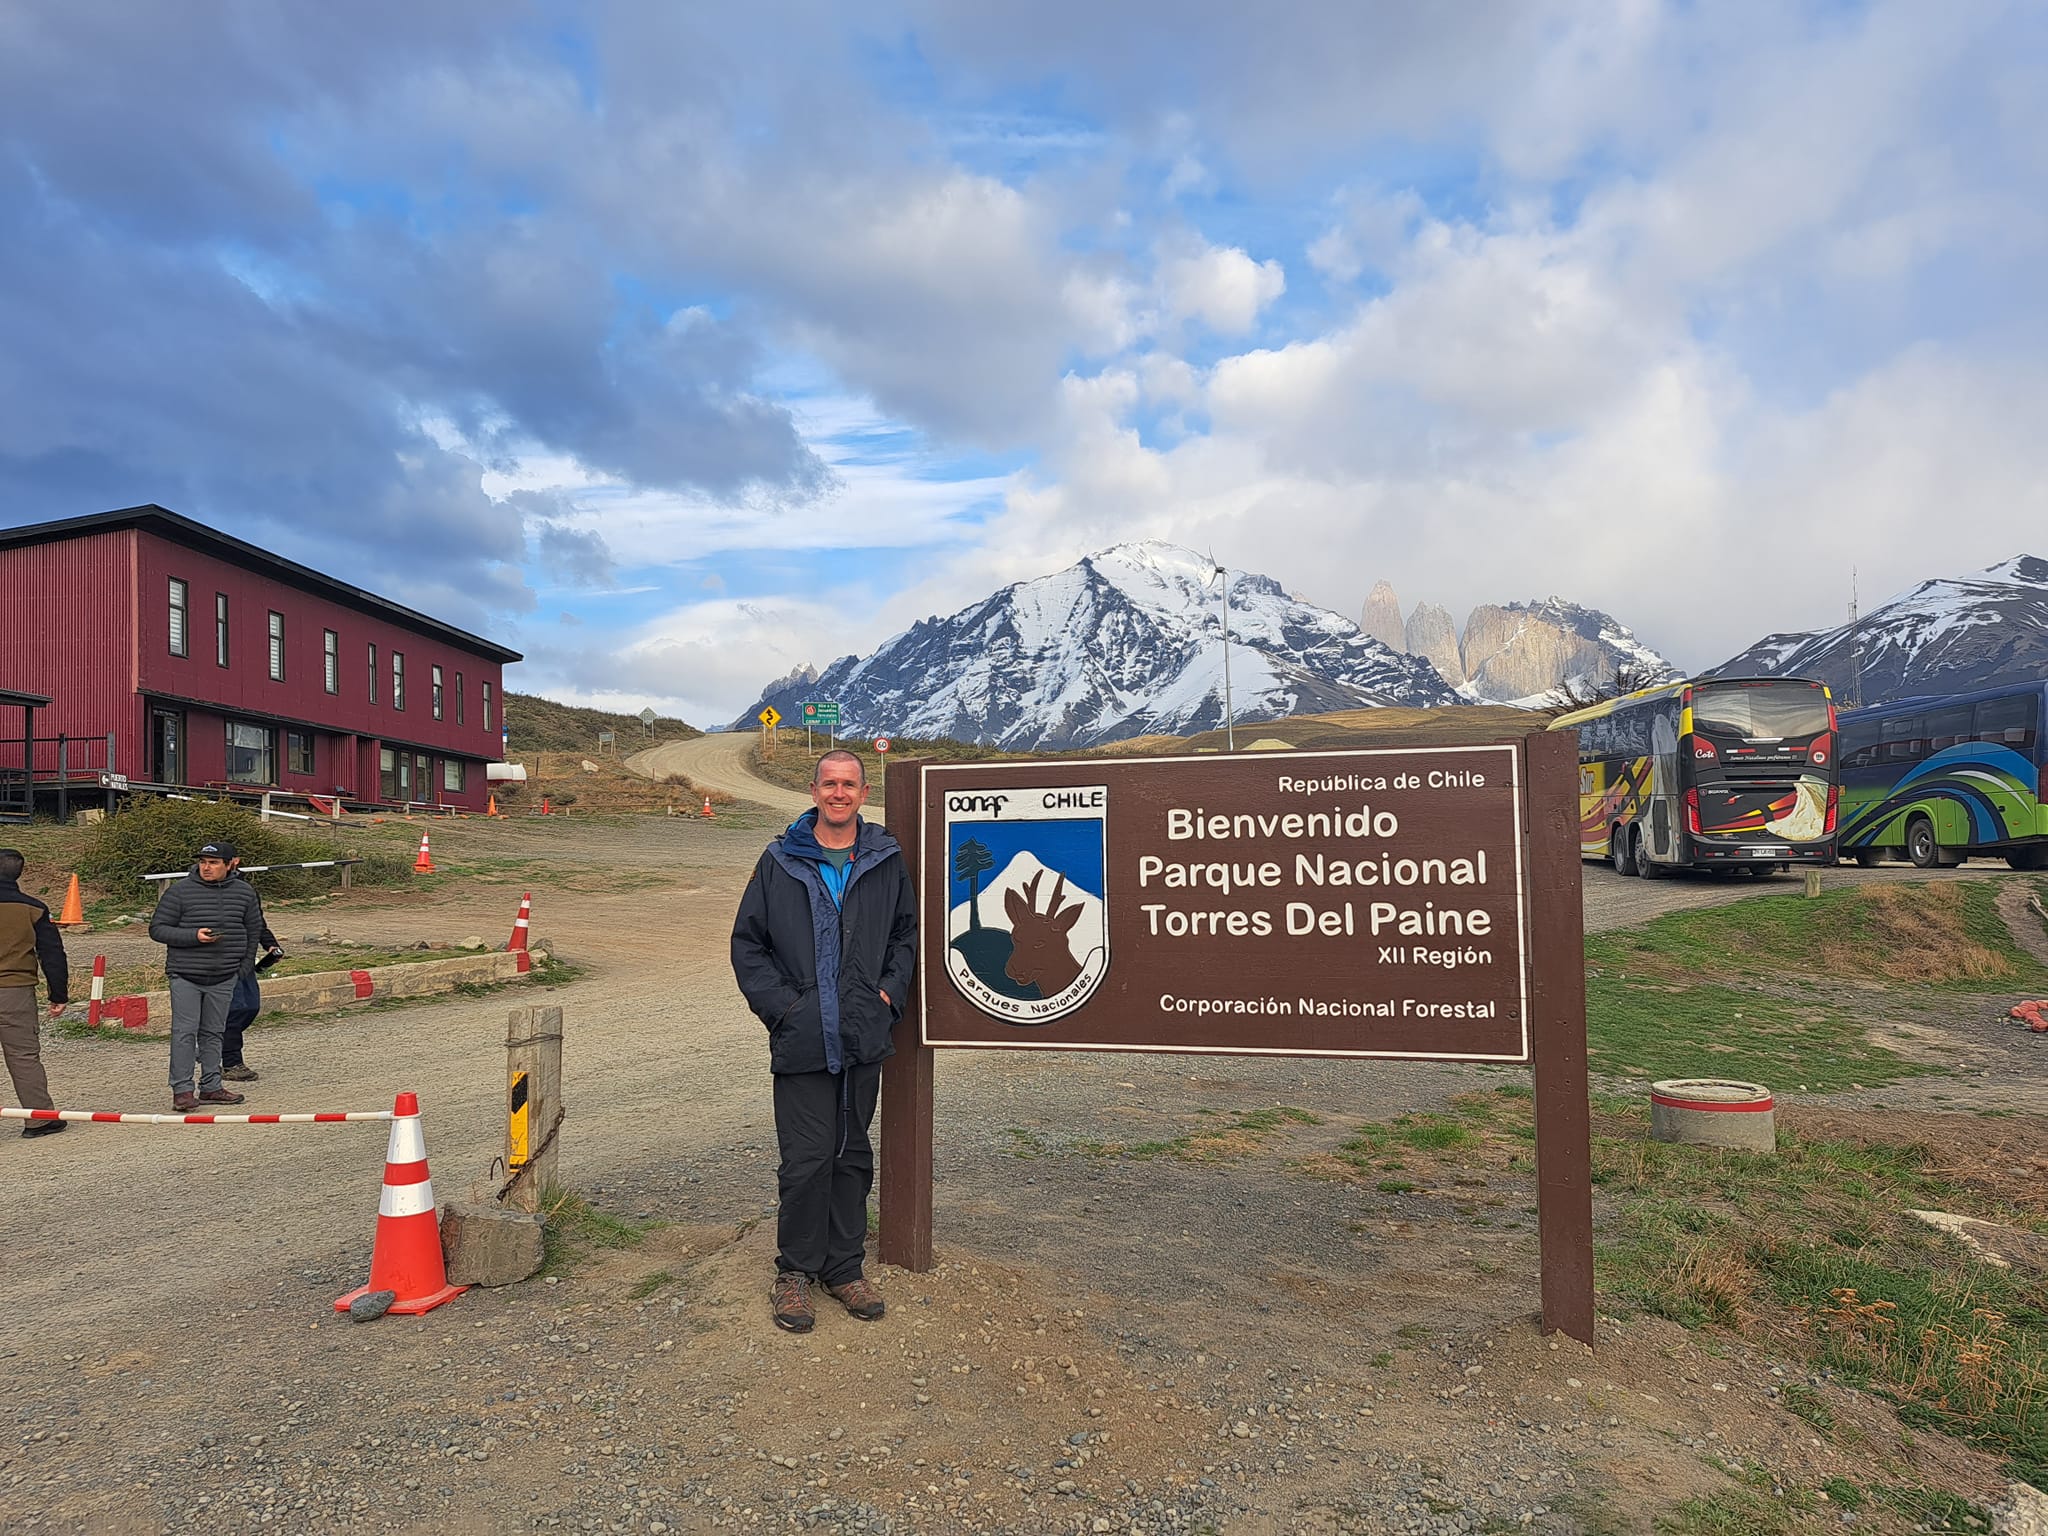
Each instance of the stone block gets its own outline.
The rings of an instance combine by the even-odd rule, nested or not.
[[[440,1225],[447,1279],[452,1284],[493,1286],[513,1283],[532,1277],[544,1262],[543,1224],[540,1216],[491,1205],[449,1205],[442,1207]]]

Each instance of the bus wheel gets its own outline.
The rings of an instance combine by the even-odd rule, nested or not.
[[[2004,856],[2011,869],[2025,871],[2040,871],[2048,868],[2048,845],[2036,845],[2010,850]]]
[[[1610,830],[1610,855],[1613,868],[1618,875],[1628,876],[1636,873],[1636,865],[1631,846],[1631,829],[1625,825],[1617,825]]]
[[[1930,820],[1923,816],[1916,816],[1908,824],[1906,832],[1906,852],[1909,860],[1916,868],[1929,869],[1940,867],[1942,862],[1940,845]]]
[[[1875,868],[1883,862],[1883,849],[1874,846],[1854,850],[1852,855],[1857,865],[1864,868]]]
[[[1652,880],[1664,878],[1668,872],[1666,868],[1653,862],[1647,844],[1647,840],[1638,829],[1633,841],[1635,872],[1644,879]]]

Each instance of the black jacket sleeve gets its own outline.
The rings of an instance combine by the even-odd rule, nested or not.
[[[185,897],[183,881],[171,883],[160,898],[152,916],[149,932],[152,940],[168,947],[189,948],[199,946],[198,927],[185,925]]]
[[[768,886],[781,873],[766,853],[756,867],[743,894],[736,918],[731,941],[731,959],[736,982],[753,1012],[769,1027],[785,1016],[801,994],[775,956],[770,920]]]
[[[889,998],[896,1014],[900,1017],[906,1001],[916,957],[917,941],[917,915],[915,897],[906,871],[899,862],[896,882],[896,902],[879,987]]]
[[[46,984],[49,1002],[53,1005],[69,1003],[69,983],[68,962],[59,931],[49,917],[47,908],[43,908],[36,919],[34,931],[38,962]]]

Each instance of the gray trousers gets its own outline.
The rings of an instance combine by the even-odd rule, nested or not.
[[[55,1107],[48,1093],[46,1074],[40,1061],[36,993],[34,987],[0,987],[0,1048],[20,1108],[50,1109]]]
[[[222,1081],[222,1051],[227,1014],[235,989],[235,978],[204,984],[173,976],[169,980],[172,1009],[170,1068],[170,1086],[174,1094],[192,1091],[194,1070],[197,1066],[199,1092],[220,1089]]]

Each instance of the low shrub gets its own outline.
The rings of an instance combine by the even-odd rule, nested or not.
[[[144,875],[191,868],[198,848],[211,840],[232,842],[245,865],[282,864],[354,856],[354,852],[317,839],[285,830],[232,803],[156,798],[129,806],[96,827],[80,859],[80,873],[105,890],[125,896],[163,883],[143,881]],[[336,877],[331,870],[276,870],[250,877],[265,897],[295,897],[319,894],[334,887]],[[356,870],[356,878],[366,884],[393,885],[411,880],[410,865],[394,855],[375,851]]]

